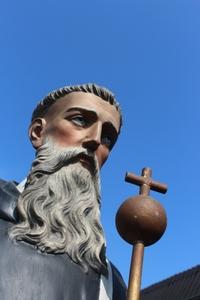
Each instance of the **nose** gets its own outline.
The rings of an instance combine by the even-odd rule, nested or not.
[[[91,152],[95,152],[97,150],[101,143],[101,137],[102,127],[100,123],[95,123],[89,128],[88,128],[86,136],[82,144],[83,147],[91,151]]]

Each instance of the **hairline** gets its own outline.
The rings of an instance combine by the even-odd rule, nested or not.
[[[84,85],[68,86],[64,87],[60,89],[58,89],[50,93],[38,103],[32,114],[31,123],[37,118],[42,118],[46,116],[49,110],[56,102],[73,93],[86,93],[92,94],[100,98],[101,100],[106,102],[115,107],[119,114],[120,118],[120,129],[122,125],[122,115],[120,106],[118,102],[117,102],[113,93],[107,89],[103,87],[99,86],[95,84],[82,84]]]

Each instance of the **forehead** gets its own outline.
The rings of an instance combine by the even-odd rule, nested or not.
[[[75,108],[77,107],[86,110],[91,110],[95,112],[100,120],[103,122],[110,122],[113,124],[117,131],[119,131],[120,123],[120,115],[115,106],[110,104],[110,103],[91,93],[77,92],[73,92],[59,99],[52,105],[50,107],[45,117],[46,118],[50,121],[60,116],[68,110],[74,107]]]

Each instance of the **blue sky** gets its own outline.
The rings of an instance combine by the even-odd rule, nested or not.
[[[101,0],[70,1],[60,0],[26,1],[2,0],[0,4],[0,33],[1,116],[0,120],[1,136],[0,161],[0,178],[20,181],[27,175],[34,153],[27,137],[27,129],[32,111],[38,100],[55,88],[70,84],[94,82],[112,89],[122,106],[124,118],[123,130],[109,161],[102,171],[102,218],[106,233],[108,256],[120,270],[127,283],[131,253],[131,247],[120,238],[115,228],[115,214],[121,203],[128,197],[138,193],[138,188],[124,182],[125,171],[130,171],[140,174],[142,168],[148,166],[152,168],[154,179],[168,184],[169,190],[166,195],[152,193],[165,207],[168,217],[168,228],[162,239],[156,244],[145,249],[145,254],[142,285],[146,286],[200,263],[200,237],[199,233],[200,223],[200,198],[198,190],[200,178],[200,140],[199,136],[200,92],[200,20],[199,16],[200,4],[198,0]]]

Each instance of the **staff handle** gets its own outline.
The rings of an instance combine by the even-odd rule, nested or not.
[[[132,252],[131,265],[129,279],[128,287],[127,300],[139,300],[140,298],[140,290],[141,282],[142,268],[143,262],[144,248],[144,244],[141,242],[137,242],[134,247]]]

